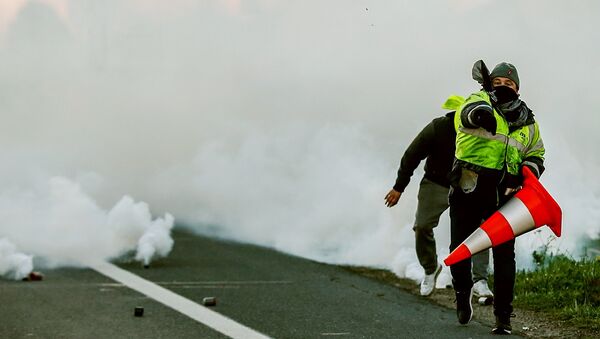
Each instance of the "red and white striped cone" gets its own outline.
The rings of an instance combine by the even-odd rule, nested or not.
[[[524,166],[523,170],[524,180],[522,189],[487,220],[476,230],[444,260],[445,265],[449,266],[468,258],[477,253],[508,241],[522,234],[547,224],[555,235],[561,237],[562,213],[561,208],[541,184],[528,167]]]

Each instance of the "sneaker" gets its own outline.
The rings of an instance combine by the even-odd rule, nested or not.
[[[486,280],[479,280],[474,284],[473,288],[473,292],[476,297],[493,297],[493,293],[492,292],[489,288]]]
[[[502,316],[496,316],[496,324],[492,331],[493,334],[502,334],[507,335],[511,334],[512,330],[511,324],[510,323],[510,319],[511,315],[504,315]]]
[[[437,269],[431,274],[425,275],[425,276],[422,281],[420,287],[420,294],[423,296],[428,296],[432,294],[435,288],[437,278],[442,270],[442,266],[438,265]]]
[[[473,288],[469,289],[471,290],[465,291],[455,291],[457,307],[457,317],[460,324],[465,324],[469,323],[472,317],[473,311],[471,301],[473,294]]]

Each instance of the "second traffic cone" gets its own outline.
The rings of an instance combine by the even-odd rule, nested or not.
[[[529,168],[524,165],[523,170],[524,181],[521,190],[489,218],[445,259],[444,263],[449,266],[468,258],[477,253],[496,246],[543,225],[548,225],[555,235],[561,237],[562,213],[561,208],[536,178]]]

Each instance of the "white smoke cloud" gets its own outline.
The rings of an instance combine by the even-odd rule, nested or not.
[[[179,168],[164,173],[154,181],[157,189],[165,197],[172,188],[172,177],[187,178],[177,190],[179,197],[174,203],[167,201],[160,202],[177,215],[186,216],[188,220],[205,232],[214,232],[218,235],[243,241],[249,241],[320,260],[340,262],[361,262],[376,264],[394,253],[379,251],[382,240],[392,245],[397,242],[397,231],[382,207],[381,191],[388,187],[378,179],[386,174],[384,158],[373,151],[371,142],[365,139],[360,129],[353,128],[343,129],[325,126],[313,130],[311,125],[296,124],[293,128],[288,127],[259,135],[250,135],[240,141],[240,148],[228,149],[227,139],[214,143],[202,150],[187,168]],[[180,201],[191,201],[196,207],[192,210],[187,205],[179,206]],[[370,253],[373,257],[365,258],[357,253]]]
[[[79,184],[63,177],[53,177],[30,188],[14,187],[0,191],[0,234],[14,244],[21,250],[40,258],[45,266],[70,265],[79,266],[91,262],[116,258],[136,249],[138,242],[152,237],[137,255],[147,263],[155,253],[161,256],[167,255],[173,245],[169,230],[173,224],[173,217],[168,214],[164,217],[153,220],[147,204],[142,202],[136,203],[130,196],[124,196],[110,211],[102,210],[90,196],[83,192]]]
[[[18,251],[15,245],[5,238],[0,238],[0,275],[15,280],[20,280],[26,277],[33,269],[33,258],[31,255],[27,255]]]
[[[137,250],[135,259],[143,263],[144,266],[148,266],[154,258],[166,257],[170,252],[173,246],[174,242],[170,236],[170,232],[174,224],[174,218],[169,214],[167,214],[164,219],[158,219],[152,222],[151,224],[138,241]]]
[[[573,3],[530,1],[481,2],[465,1],[436,2],[260,1],[207,2],[183,0],[169,3],[172,10],[164,10],[164,1],[68,1],[68,24],[44,3],[28,2],[4,30],[0,53],[0,109],[5,117],[0,135],[0,155],[5,165],[0,170],[0,192],[17,183],[18,189],[0,203],[0,210],[13,211],[14,202],[40,187],[39,172],[79,181],[88,197],[68,202],[61,217],[76,213],[90,224],[103,225],[110,206],[127,193],[149,203],[157,214],[168,212],[198,232],[257,243],[318,260],[389,267],[403,275],[413,260],[399,258],[414,252],[413,223],[417,184],[422,171],[418,171],[397,208],[385,209],[382,198],[393,183],[400,156],[420,128],[442,112],[439,107],[448,94],[467,94],[478,89],[469,74],[473,61],[482,58],[491,66],[506,59],[519,67],[522,97],[536,113],[547,149],[547,171],[541,180],[564,209],[563,237],[551,243],[565,251],[578,252],[581,237],[597,237],[599,230],[600,185],[594,174],[600,169],[600,158],[594,148],[600,137],[595,131],[600,124],[594,90],[600,52],[595,44],[600,28],[595,16],[600,5],[593,1]],[[446,214],[436,231],[439,253],[447,252],[449,223]],[[522,236],[517,243],[524,259],[540,241],[535,234]],[[72,244],[70,230],[65,229],[56,243]],[[2,229],[9,231],[32,222],[26,218]],[[37,201],[38,209],[45,211],[51,199]],[[122,235],[135,248],[139,239]],[[235,15],[225,9],[230,2]],[[8,238],[25,251],[17,239]],[[100,251],[111,256],[115,249]],[[59,258],[67,256],[56,249]]]

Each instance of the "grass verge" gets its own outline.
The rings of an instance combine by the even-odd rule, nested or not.
[[[547,256],[538,252],[534,256],[537,266],[536,270],[528,272],[524,271],[517,272],[514,303],[516,318],[512,319],[514,333],[529,338],[600,338],[600,261],[577,261],[565,256]],[[384,283],[395,286],[412,294],[419,295],[419,285],[411,280],[398,277],[388,270],[365,267],[345,266],[347,270]],[[437,289],[433,295],[425,299],[448,308],[453,311],[455,307],[453,289]],[[490,326],[494,325],[493,306],[479,306],[474,300],[474,318],[481,323]],[[490,286],[494,283],[490,280]]]
[[[516,281],[514,306],[552,314],[578,327],[596,330],[600,330],[600,260],[589,260],[577,261],[564,255],[548,256],[544,254],[534,253],[538,265],[537,269],[529,272],[519,270]]]

